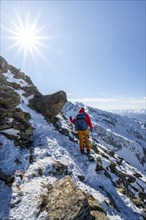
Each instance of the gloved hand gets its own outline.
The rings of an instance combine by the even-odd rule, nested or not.
[[[69,117],[72,122],[72,116]]]
[[[90,128],[91,133],[93,130],[93,128]]]

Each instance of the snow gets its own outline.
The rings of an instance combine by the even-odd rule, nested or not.
[[[22,79],[18,79],[14,78],[14,74],[12,74],[8,69],[8,72],[7,73],[3,73],[3,74],[7,79],[8,82],[12,83],[16,83],[20,85],[22,87],[27,87],[30,85]]]
[[[25,171],[27,169],[28,165],[28,160],[29,150],[25,149],[26,150],[21,150],[20,148],[15,146],[13,141],[8,139],[4,136],[0,135],[0,143],[3,143],[3,147],[0,148],[0,169],[5,173],[8,175],[12,175],[13,174],[15,170],[19,169],[23,171]]]
[[[9,211],[9,207],[8,203],[9,204],[11,200],[11,189],[6,185],[5,185],[3,181],[0,181],[0,218],[1,220],[5,220],[9,219],[7,218]]]
[[[104,175],[104,171],[97,173],[95,170],[96,162],[90,162],[86,160],[86,156],[81,156],[78,143],[72,142],[70,141],[68,136],[63,135],[55,130],[54,126],[46,121],[42,115],[29,108],[28,104],[31,97],[27,98],[23,96],[23,89],[19,90],[16,90],[20,95],[23,101],[19,106],[24,112],[28,112],[31,116],[30,122],[33,128],[35,128],[32,140],[33,142],[33,150],[34,162],[30,164],[29,159],[30,153],[30,149],[21,149],[19,146],[15,146],[13,141],[8,139],[0,134],[0,143],[4,143],[2,147],[0,145],[0,169],[4,172],[10,175],[15,175],[15,180],[11,189],[2,181],[0,181],[0,219],[3,220],[47,220],[47,214],[45,211],[38,215],[38,207],[40,206],[41,200],[40,195],[44,193],[46,189],[43,186],[48,183],[53,183],[61,177],[53,177],[54,162],[58,161],[67,166],[70,173],[80,189],[92,195],[96,199],[97,199],[107,214],[110,220],[140,220],[144,219],[139,215],[143,213],[141,209],[136,207],[132,202],[132,201],[118,191],[113,185],[109,178]],[[20,83],[22,88],[28,84],[14,78],[9,70],[5,75],[9,82],[13,82]],[[134,169],[136,172],[136,169],[126,163],[123,162],[121,169],[125,168],[125,172],[132,174]],[[120,212],[115,209],[111,204],[106,192],[107,191],[111,194]],[[60,126],[70,130],[69,125],[63,120],[61,115],[59,115],[60,122]],[[103,158],[99,155],[98,157],[102,158],[103,167],[105,168],[110,164],[110,159]],[[4,130],[10,134],[17,135],[18,131],[11,129]],[[99,145],[99,151],[104,153],[105,146],[100,144]],[[84,182],[81,182],[77,176],[85,176]],[[120,150],[121,155],[126,154],[128,158],[128,152]],[[117,178],[113,173],[112,175],[113,180]],[[73,109],[69,112],[75,115]],[[135,158],[131,156],[131,160],[135,160]],[[144,175],[142,175],[142,180],[144,181]],[[96,158],[98,156],[93,153]],[[111,133],[111,130],[107,131]]]
[[[37,209],[40,203],[39,196],[44,190],[40,183],[52,182],[57,179],[49,175],[49,174],[53,168],[52,163],[53,165],[54,160],[58,160],[64,164],[68,165],[69,171],[72,172],[73,177],[76,182],[81,189],[93,195],[100,203],[107,212],[109,218],[113,220],[122,219],[129,219],[129,215],[133,220],[137,218],[133,213],[135,209],[134,205],[128,200],[129,208],[127,208],[127,200],[125,200],[123,196],[119,197],[115,189],[113,189],[110,179],[106,178],[101,172],[98,177],[95,171],[95,162],[87,162],[87,166],[85,166],[84,160],[79,152],[79,148],[78,144],[70,142],[67,136],[62,136],[59,132],[55,131],[53,126],[47,123],[43,117],[39,114],[32,110],[27,106],[24,103],[20,105],[22,109],[31,114],[31,121],[32,126],[36,128],[33,139],[34,143],[34,151],[35,163],[26,165],[24,162],[21,166],[13,167],[14,160],[19,154],[19,148],[14,147],[11,142],[11,151],[8,145],[4,152],[3,151],[1,155],[4,153],[8,154],[9,161],[4,161],[3,167],[5,163],[5,170],[10,173],[10,171],[17,169],[24,172],[25,170],[25,176],[22,181],[18,176],[13,185],[11,194],[11,206],[14,207],[9,210],[9,215],[11,220],[28,219],[36,219]],[[105,203],[110,203],[106,196],[98,186],[107,186],[107,191],[109,191],[109,187],[111,194],[117,198],[117,204],[125,214],[118,214],[112,207],[108,207]],[[18,197],[18,193],[17,184],[21,188],[21,192],[23,192],[23,196],[20,202],[17,201]],[[77,175],[85,175],[85,183],[79,181]],[[30,153],[26,151],[23,155],[22,161],[27,161],[26,156]],[[39,178],[38,168],[42,170],[43,176]],[[3,208],[2,214],[5,215],[6,210]],[[11,169],[7,167],[7,164],[11,164]],[[10,196],[9,194],[7,201],[9,204]],[[4,191],[1,192],[2,198],[4,195]],[[40,214],[46,216],[46,213]],[[5,139],[5,143],[9,141]],[[3,186],[0,187],[4,190]],[[14,204],[18,204],[15,207]]]
[[[143,170],[143,168],[141,164],[139,162],[135,154],[131,154],[129,157],[129,149],[125,148],[122,148],[122,149],[118,151],[119,156],[124,157],[126,161],[127,161],[131,164],[133,164],[133,161],[135,166],[136,167],[140,170]]]
[[[6,129],[2,132],[4,133],[8,133],[6,134],[13,135],[19,137],[18,133],[19,135],[19,130],[18,130],[11,128],[10,129]]]

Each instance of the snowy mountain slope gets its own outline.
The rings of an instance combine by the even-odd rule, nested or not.
[[[130,118],[131,118],[135,119],[134,118],[138,120],[146,122],[146,109],[128,109],[126,110],[113,110],[110,112],[114,113],[124,116],[126,116]]]
[[[146,199],[145,195],[146,183],[146,177],[143,173],[143,165],[138,161],[138,165],[141,169],[128,163],[118,155],[119,151],[117,144],[114,152],[111,143],[107,143],[106,138],[109,140],[109,134],[105,133],[104,137],[98,140],[98,128],[106,130],[119,138],[125,139],[131,142],[135,140],[135,134],[133,130],[129,135],[128,130],[121,129],[121,124],[117,125],[119,126],[122,131],[118,133],[113,123],[114,118],[106,117],[106,120],[110,121],[109,125],[105,119],[101,110],[100,121],[96,114],[92,108],[92,120],[95,125],[93,137],[90,138],[92,150],[92,154],[94,155],[95,161],[89,162],[86,156],[80,154],[78,142],[75,132],[68,119],[67,115],[74,115],[78,110],[79,104],[75,106],[71,105],[65,112],[66,116],[60,113],[56,118],[56,124],[48,123],[41,114],[30,108],[29,103],[30,97],[24,97],[23,87],[21,90],[15,90],[19,93],[21,98],[18,107],[24,112],[30,114],[29,122],[33,128],[32,145],[28,147],[23,148],[15,144],[14,140],[10,140],[4,135],[0,133],[0,169],[5,177],[1,176],[0,183],[0,220],[17,220],[21,219],[26,220],[47,220],[50,213],[46,208],[42,209],[42,195],[48,195],[48,191],[45,185],[54,184],[65,176],[71,176],[77,185],[79,189],[93,196],[100,204],[109,219],[114,220],[143,220],[145,217],[145,211]],[[20,132],[11,128],[11,134],[15,136]],[[144,138],[142,129],[136,135],[140,135]],[[143,139],[138,141],[143,145]],[[134,128],[140,124],[135,123]],[[8,74],[7,77],[7,79],[12,74]],[[125,137],[125,133],[130,136]],[[63,219],[60,214],[59,219]],[[129,153],[129,146],[127,146],[128,151]],[[97,211],[100,208],[96,207]],[[6,129],[2,131],[7,132]]]
[[[105,146],[109,149],[115,152],[124,159],[142,172],[145,173],[146,169],[146,129],[143,125],[143,122],[141,122],[135,119],[131,119],[127,117],[122,117],[122,116],[97,109],[89,107],[90,106],[85,106],[86,110],[90,116],[93,123],[94,124],[93,135],[96,141]],[[64,115],[65,113],[68,117],[71,115],[75,116],[80,108],[84,104],[80,103],[76,103],[74,104],[69,102],[67,103],[66,103],[63,109]]]
[[[4,183],[1,183],[1,197],[3,198],[1,218],[2,220],[6,214],[9,215],[9,219],[41,219],[36,217],[38,207],[40,202],[38,198],[43,191],[41,184],[49,182],[50,184],[58,179],[52,175],[54,167],[55,161],[59,161],[68,167],[68,171],[72,176],[80,188],[90,193],[101,203],[103,208],[108,214],[109,219],[136,219],[144,219],[140,216],[144,214],[141,208],[136,206],[125,193],[122,195],[122,187],[118,189],[114,187],[113,183],[115,183],[118,178],[112,171],[110,168],[111,162],[116,164],[119,160],[120,166],[116,165],[119,172],[124,172],[127,179],[133,176],[134,180],[129,181],[129,185],[131,193],[136,195],[137,191],[134,192],[134,188],[139,190],[144,189],[144,185],[146,182],[146,178],[133,167],[124,161],[120,163],[120,158],[116,155],[111,158],[105,154],[103,146],[98,145],[99,152],[96,156],[101,158],[103,170],[95,171],[96,167],[96,162],[85,162],[79,152],[78,144],[70,142],[68,136],[67,136],[61,134],[55,130],[53,126],[48,124],[41,115],[39,115],[24,104],[20,106],[32,115],[31,122],[35,129],[33,140],[33,158],[34,162],[31,164],[28,163],[28,157],[29,155],[27,151],[24,152],[24,157],[18,159],[22,162],[21,167],[18,164],[17,170],[23,173],[23,179],[18,172],[15,172],[15,180],[12,186],[12,191],[9,190]],[[61,123],[66,127],[66,123],[60,114]],[[11,200],[9,213],[7,213],[7,207],[9,202],[11,196]],[[84,176],[85,178],[84,182],[79,181],[79,176]],[[133,175],[138,173],[142,177],[139,179]],[[12,156],[18,157],[15,151],[13,151]],[[47,215],[46,212],[42,214],[44,220]],[[10,144],[13,150],[16,147],[12,144]],[[6,161],[1,168],[6,167]],[[7,148],[6,152],[8,155],[9,151]],[[8,140],[4,140],[6,145]],[[4,193],[8,196],[7,197],[3,195]],[[27,163],[23,162],[27,159]]]

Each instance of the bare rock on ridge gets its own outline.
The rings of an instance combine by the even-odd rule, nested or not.
[[[11,65],[8,65],[8,68],[14,76],[15,78],[23,81],[29,84],[27,86],[23,86],[23,88],[21,88],[20,84],[14,83],[10,83],[10,86],[14,88],[15,89],[23,89],[24,93],[22,94],[26,97],[29,97],[31,95],[36,96],[37,98],[37,96],[41,97],[42,95],[37,88],[33,83],[30,77],[25,74],[15,67]]]
[[[55,93],[50,95],[47,95],[39,97],[34,97],[34,98],[30,100],[30,106],[36,110],[40,113],[47,119],[49,120],[54,118],[55,116],[59,114],[64,105],[67,101],[67,97],[65,92],[63,91],[59,91]]]
[[[20,85],[16,86],[17,83],[13,83],[7,80],[4,73],[7,73],[10,69],[10,65],[7,64],[6,60],[2,57],[0,55],[0,134],[1,134],[12,140],[14,140],[15,145],[18,145],[22,147],[26,147],[30,146],[31,143],[30,138],[31,137],[33,133],[33,129],[29,121],[31,117],[29,113],[26,113],[21,110],[18,106],[21,102],[21,98],[19,93],[17,93],[17,89],[20,89]],[[11,66],[12,73],[14,76],[19,72],[17,68]]]
[[[8,70],[8,64],[6,60],[1,56],[0,57],[0,76],[3,72],[7,72]]]
[[[0,55],[0,133],[4,135],[8,138],[14,140],[15,144],[24,147],[28,147],[31,143],[30,139],[33,133],[33,129],[29,121],[31,117],[29,113],[26,114],[23,110],[18,107],[20,103],[26,102],[26,105],[28,102],[29,107],[32,108],[40,113],[49,121],[58,115],[63,107],[67,100],[66,93],[62,91],[57,92],[53,94],[43,96],[36,87],[28,76],[15,67],[7,63],[7,61]],[[11,135],[13,130],[13,134],[16,133],[16,135]],[[21,96],[19,90],[21,90]]]
[[[61,220],[94,220],[108,220],[108,218],[101,207],[99,203],[90,195],[85,193],[80,189],[78,187],[75,183],[70,176],[67,176],[62,179],[56,182],[56,184],[52,185],[48,184],[47,189],[49,194],[45,194],[41,196],[42,203],[40,207],[40,209],[38,215],[43,211],[47,211],[48,215],[48,219],[52,220],[56,219]]]
[[[33,83],[30,78],[14,66],[8,64],[6,60],[1,56],[0,57],[0,78],[1,82],[0,85],[1,91],[8,90],[10,94],[14,93],[17,98],[18,96],[20,100],[19,94],[16,91],[20,89],[24,90],[23,96],[28,97],[32,96],[29,102],[30,103],[30,107],[42,114],[48,121],[58,115],[61,110],[66,102],[67,102],[67,97],[65,92],[63,91],[59,91],[53,94],[47,95],[42,95],[37,88]],[[9,70],[15,79],[18,79],[18,81],[14,82],[7,81],[3,73],[5,73]],[[24,87],[24,82],[26,82],[25,86]],[[5,101],[8,104],[7,99]],[[10,103],[9,105],[11,105],[11,101]],[[18,104],[19,103],[15,104],[18,105]],[[21,86],[22,83],[22,88]],[[14,99],[14,94],[13,97]],[[4,98],[3,101],[4,102]]]

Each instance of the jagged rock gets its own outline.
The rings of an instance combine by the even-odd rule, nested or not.
[[[17,107],[20,103],[21,102],[21,98],[19,94],[14,90],[16,90],[21,88],[20,84],[18,84],[15,82],[8,82],[3,74],[7,72],[9,68],[14,76],[14,77],[25,80],[30,83],[32,82],[28,78],[16,68],[10,65],[8,65],[4,58],[0,57],[0,109],[0,113],[1,111],[0,118],[0,132],[8,138],[14,140],[14,141],[16,145],[20,145],[21,147],[28,146],[30,143],[30,137],[32,136],[33,130],[29,121],[31,117],[28,113],[24,113],[21,109]],[[12,128],[16,135],[11,135]]]
[[[16,145],[20,145],[22,147],[29,146],[31,143],[30,138],[33,133],[33,129],[29,121],[31,117],[28,113],[24,113],[21,109],[17,107],[23,100],[17,92],[18,89],[22,89],[24,91],[23,96],[28,97],[32,96],[30,102],[30,107],[36,110],[42,114],[47,120],[54,118],[61,110],[63,106],[67,100],[66,93],[62,91],[49,95],[43,96],[34,85],[29,77],[20,70],[13,66],[8,64],[4,58],[0,56],[0,113],[1,111],[0,118],[0,129],[1,133],[14,141]],[[17,79],[17,82],[7,80],[7,77],[3,74],[8,72],[8,69],[13,78]],[[9,133],[11,129],[14,129],[16,136]],[[64,133],[67,132],[64,130],[60,130]]]
[[[19,94],[15,92],[12,88],[8,87],[6,82],[5,79],[4,77],[2,81],[0,81],[0,113],[1,111],[0,118],[0,128],[1,134],[2,134],[8,137],[8,138],[15,139],[14,136],[9,134],[9,130],[12,129],[16,130],[15,129],[15,125],[14,127],[13,125],[17,124],[17,129],[18,127],[18,115],[16,120],[15,118],[15,116],[18,112],[17,110],[17,106],[20,102],[20,98],[21,99]],[[22,120],[19,120],[19,129],[22,122]],[[25,129],[27,130],[25,125]],[[29,126],[30,128],[30,125]]]
[[[44,97],[42,95],[35,86],[31,86],[27,87],[23,87],[23,90],[26,92],[22,95],[26,97],[32,96],[37,97],[41,97],[39,98]]]
[[[62,175],[65,174],[65,176],[68,172],[68,166],[67,166],[63,164],[59,161],[55,161],[55,163],[53,165],[53,175],[56,176]]]
[[[105,216],[104,212],[100,205],[99,204],[94,198],[93,196],[87,193],[85,193],[83,194],[87,197],[89,205],[91,210],[90,212],[93,217],[94,220],[108,220],[107,216]]]
[[[80,181],[84,181],[85,180],[85,176],[81,175],[78,175],[78,177]]]
[[[101,166],[98,162],[96,165],[95,172],[96,170],[96,172],[104,170],[103,169],[102,164]]]
[[[31,95],[36,96],[37,98],[37,96],[41,97],[43,95],[38,91],[37,87],[35,87],[29,76],[26,75],[22,72],[20,72],[20,69],[18,69],[11,65],[8,65],[8,69],[10,70],[14,77],[14,78],[19,79],[21,79],[24,80],[27,84],[28,82],[28,86],[23,87],[23,91],[26,93],[22,94],[26,97],[29,97]],[[16,90],[21,88],[21,85],[17,83],[13,82],[9,82],[8,84],[15,89],[16,89]]]
[[[8,83],[16,90],[21,89],[21,85],[17,83],[13,82],[10,82],[12,83]]]
[[[62,129],[59,129],[59,132],[64,135],[69,135],[69,133],[68,129],[64,128],[60,128]]]
[[[91,145],[91,149],[94,150],[95,153],[99,154],[99,151],[96,143],[93,142]]]
[[[109,166],[109,167],[111,171],[111,172],[115,173],[116,171],[116,164],[112,162]]]
[[[2,119],[0,126],[0,133],[4,135],[8,138],[14,140],[14,141],[16,145],[20,145],[22,147],[27,147],[31,145],[30,139],[33,133],[33,129],[29,121],[30,117],[31,118],[29,114],[24,112],[19,108],[13,109],[8,109],[10,112],[10,114],[4,114],[0,116]],[[11,133],[11,129],[15,129],[14,130],[16,134],[17,135],[12,135]],[[13,119],[9,122],[7,122],[9,116]]]
[[[1,80],[0,85],[0,109],[10,111],[10,110],[15,108],[20,102],[20,95],[13,90],[14,89],[8,88]]]
[[[108,220],[108,219],[103,210],[99,204],[93,197],[88,194],[86,194],[80,190],[70,176],[68,176],[56,182],[57,183],[50,187],[48,187],[48,194],[44,195],[41,196],[42,203],[39,214],[44,211],[44,210],[48,212],[48,219],[52,220],[56,219],[71,220],[93,220],[93,219],[97,220],[101,219],[104,220]]]
[[[134,176],[138,178],[142,177],[143,176],[139,173],[134,173]]]
[[[0,57],[0,74],[4,72],[7,72],[8,70],[8,64],[6,60],[1,56]]]
[[[17,79],[22,79],[28,83],[28,84],[33,85],[32,81],[31,81],[30,77],[29,77],[22,72],[20,70],[22,69],[17,69],[17,68],[11,65],[8,65],[8,69],[10,70],[13,75],[14,73],[14,77]]]
[[[53,121],[53,124],[57,131],[58,130],[61,134],[66,135],[70,136],[69,135],[69,130],[65,128],[62,127],[62,124],[59,118],[55,117],[54,116],[52,123]]]
[[[42,114],[45,118],[49,120],[54,118],[60,112],[67,100],[66,93],[62,91],[59,91],[55,93],[50,95],[46,95],[41,97],[34,97],[34,98],[30,100],[30,106]]]
[[[119,185],[118,190],[119,192],[123,194],[126,194],[127,190],[123,187],[120,187]]]
[[[24,92],[25,90],[25,96],[27,97],[31,95],[38,96],[42,96],[42,95],[34,85],[31,80],[30,77],[29,77],[22,72],[21,73],[19,68],[18,70],[17,68],[13,66],[8,64],[4,58],[0,56],[0,81],[1,83],[0,88],[2,91],[2,84],[4,87],[4,85],[8,86],[8,85],[13,88],[16,89],[16,90],[21,88],[21,85],[15,82],[7,82],[6,78],[2,75],[2,73],[6,73],[9,69],[10,70],[14,77],[14,78],[19,79],[21,79],[28,83],[28,86],[24,87],[23,88]]]
[[[31,118],[29,114],[30,113],[27,113],[23,112],[20,108],[16,108],[16,112],[13,113],[13,117],[15,121],[16,120],[21,121],[22,119],[23,124],[27,124],[27,122],[24,118],[24,117],[28,120]]]
[[[140,191],[138,194],[138,195],[141,199],[146,200],[146,194],[145,193]]]
[[[102,162],[100,157],[98,157],[97,159],[96,157],[96,162],[97,162],[95,170],[97,172],[102,171],[104,169],[102,165]]]
[[[105,176],[111,180],[112,182],[112,177],[111,176],[107,170],[104,170],[104,172]]]
[[[130,183],[132,183],[136,182],[136,178],[132,176],[129,176],[128,180],[126,180]]]
[[[144,202],[142,201],[140,200],[142,199],[136,198],[132,200],[135,204],[136,206],[141,207],[141,206],[144,207]]]
[[[115,153],[114,151],[109,151],[109,155],[113,157],[114,157]]]

